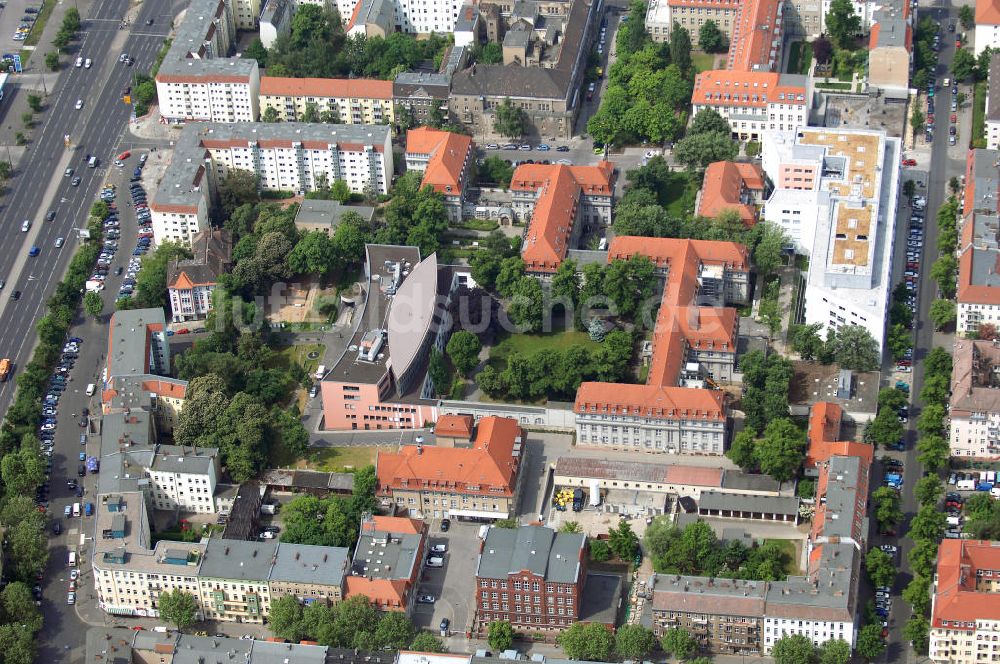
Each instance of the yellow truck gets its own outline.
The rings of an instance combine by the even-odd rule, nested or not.
[[[11,371],[11,362],[9,358],[0,359],[0,381],[5,381],[9,378]]]

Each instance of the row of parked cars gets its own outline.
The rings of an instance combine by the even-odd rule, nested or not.
[[[906,303],[910,310],[912,315],[916,316],[920,273],[924,234],[924,227],[926,207],[926,197],[918,196],[911,201],[912,212],[909,224],[906,253],[906,262],[903,278],[907,293]],[[913,353],[912,346],[904,354],[902,358],[897,361],[896,370],[906,373],[912,371]]]
[[[32,31],[36,22],[39,9],[34,7],[27,7],[24,11],[24,16],[22,17],[18,27],[11,38],[16,41],[24,41]]]

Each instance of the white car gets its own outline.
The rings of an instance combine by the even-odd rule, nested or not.
[[[84,61],[82,57],[78,57],[75,62],[75,66],[76,68],[80,68],[84,65],[83,64]]]
[[[55,246],[56,248],[60,248],[63,246],[64,242],[64,238],[62,237],[57,237],[55,242]]]
[[[90,58],[86,58],[84,63],[84,67],[89,69],[92,65],[92,61]]]
[[[83,101],[82,99],[78,99],[75,104],[76,111],[77,110],[79,110],[83,108]]]
[[[31,223],[29,220],[24,220],[22,223],[21,230],[22,232],[26,232],[30,229]]]

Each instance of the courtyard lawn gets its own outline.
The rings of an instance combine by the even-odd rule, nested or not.
[[[310,374],[314,373],[318,367],[325,350],[325,346],[321,344],[304,344],[290,346],[276,352],[272,361],[274,366],[284,368],[288,368],[293,363],[299,364]],[[310,353],[317,353],[315,360],[308,357]]]
[[[973,106],[972,129],[972,147],[985,148],[985,112],[987,88],[987,83],[984,81],[975,84],[974,91]]]
[[[714,54],[698,52],[693,52],[691,55],[692,64],[697,72],[701,72],[713,69],[716,56]]]
[[[506,364],[506,358],[513,353],[518,353],[529,356],[543,350],[552,350],[561,351],[571,346],[580,345],[591,351],[595,350],[599,347],[598,343],[591,340],[586,332],[573,330],[541,334],[508,334],[490,349],[489,362],[500,371]]]
[[[802,574],[799,565],[799,547],[795,540],[781,539],[767,539],[764,541],[778,543],[789,558],[785,571],[789,576]]]
[[[665,193],[666,201],[664,207],[669,215],[673,217],[685,217],[693,214],[698,190],[698,186],[686,171],[674,171],[670,174]]]
[[[322,448],[308,448],[304,459],[290,458],[282,458],[281,451],[277,450],[272,453],[271,463],[275,467],[290,467],[327,472],[350,472],[375,463],[376,456],[378,451],[393,452],[398,448],[394,445],[380,445],[376,446],[353,446]]]

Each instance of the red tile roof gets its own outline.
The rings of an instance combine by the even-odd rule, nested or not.
[[[1000,25],[1000,0],[977,0],[975,3],[975,17],[977,25]]]
[[[450,414],[440,416],[435,423],[434,428],[434,434],[438,437],[459,438],[465,440],[471,440],[474,427],[474,421],[472,415],[459,415]]]
[[[646,385],[634,385],[592,382],[582,384],[577,392],[575,412],[615,412],[635,414],[646,413],[654,417],[716,419],[725,418],[723,394],[715,390],[675,387],[688,348],[712,348],[722,352],[735,353],[738,318],[734,309],[694,306],[700,270],[705,265],[721,265],[736,271],[748,271],[748,254],[745,246],[730,242],[624,236],[613,238],[608,254],[608,262],[638,255],[649,257],[658,268],[668,270],[653,337],[653,351]]]
[[[345,599],[360,595],[368,598],[371,603],[380,610],[405,611],[408,605],[407,593],[411,584],[406,580],[400,579],[370,579],[364,576],[345,576]]]
[[[729,162],[714,162],[706,168],[697,214],[715,219],[724,209],[736,209],[745,225],[750,226],[756,222],[757,218],[756,206],[742,202],[741,195],[744,189],[764,191],[764,178],[762,168],[757,164]]]
[[[575,222],[580,195],[609,196],[613,195],[614,169],[609,162],[604,161],[595,166],[576,166],[533,164],[520,165],[514,172],[510,187],[514,191],[539,191],[522,250],[522,257],[529,272],[554,272],[565,258]]]
[[[779,74],[771,72],[743,72],[727,70],[711,70],[697,74],[691,100],[693,105],[750,108],[765,108],[768,103],[777,103],[805,105],[805,88],[801,86],[781,85]]]
[[[395,534],[422,534],[426,529],[426,524],[421,520],[402,517],[395,517],[375,515],[362,523],[362,532],[381,532]]]
[[[377,79],[339,79],[277,77],[263,76],[260,81],[260,96],[302,97],[381,99],[391,100],[393,96],[393,82]]]
[[[771,71],[780,59],[782,28],[780,10],[783,0],[746,0],[743,4],[737,20],[733,26],[733,34],[728,57],[728,69],[735,71]]]
[[[418,154],[429,154],[430,158],[424,173],[421,186],[432,186],[435,191],[450,196],[459,196],[464,185],[466,163],[469,159],[473,140],[468,136],[426,127],[421,127],[407,131],[407,153]]]
[[[379,495],[390,495],[393,490],[421,488],[426,481],[429,489],[446,488],[457,493],[473,495],[493,495],[512,496],[519,458],[513,456],[515,440],[525,434],[515,419],[489,416],[481,419],[471,448],[452,448],[410,445],[404,446],[396,453],[379,453],[376,466]]]
[[[976,212],[969,214],[962,220],[959,263],[957,286],[957,301],[961,304],[977,304],[1000,305],[1000,287],[973,284],[973,264],[979,252],[979,260],[991,260],[991,257],[996,256],[996,264],[990,269],[993,274],[1000,272],[1000,254],[975,249],[975,234]]]
[[[931,620],[933,628],[944,627],[944,622],[948,622],[948,629],[973,629],[977,620],[1000,620],[1000,594],[992,592],[981,592],[977,590],[977,570],[982,569],[994,571],[1000,570],[1000,542],[977,540],[945,539],[938,546],[937,582]]]

